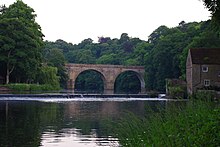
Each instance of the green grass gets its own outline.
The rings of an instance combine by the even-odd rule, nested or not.
[[[17,83],[13,84],[8,84],[3,86],[10,88],[8,89],[10,89],[14,91],[47,91],[60,90],[60,88],[50,85],[46,84],[41,85],[37,84],[26,84],[20,83]]]
[[[149,110],[150,114],[144,118],[140,118],[135,115],[131,113],[128,113],[116,123],[115,132],[120,141],[121,146],[138,147],[149,147],[147,146],[156,147],[169,147],[196,146],[194,147],[201,146],[212,147],[220,146],[220,108],[219,103],[208,100],[190,100],[184,105],[175,105],[167,106],[166,110],[160,107],[159,112],[153,112],[153,110]]]

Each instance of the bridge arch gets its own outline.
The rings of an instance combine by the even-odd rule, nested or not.
[[[139,81],[137,81],[141,84],[139,85],[140,87],[140,91],[137,93],[143,93],[144,90],[145,92],[145,83],[143,75],[136,71],[132,70],[128,70],[130,69],[126,70],[125,70],[117,75],[116,76],[114,83],[114,91],[116,91],[117,84],[116,86],[118,78],[122,75],[128,73],[128,74],[131,73],[136,76]]]
[[[141,93],[145,93],[145,89],[144,74],[145,71],[143,66],[129,66],[115,65],[111,65],[93,64],[66,64],[66,68],[68,72],[69,78],[67,88],[73,91],[74,92],[75,83],[76,79],[79,75],[81,73],[88,70],[92,70],[96,71],[102,75],[103,82],[104,86],[104,93],[107,94],[113,94],[114,92],[114,85],[117,77],[122,73],[127,71],[131,71],[135,73],[139,80],[141,84]]]
[[[96,75],[97,73],[100,77],[102,81],[103,85],[103,89],[106,89],[106,78],[104,74],[103,76],[103,73],[98,70],[92,69],[87,69],[83,70],[80,72],[76,74],[76,76],[74,86],[74,90],[76,93],[77,89],[76,91],[77,85],[77,81],[79,77],[87,72],[95,72]]]

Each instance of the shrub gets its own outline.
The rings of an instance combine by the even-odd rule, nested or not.
[[[30,89],[30,85],[28,84],[14,83],[16,84],[10,84],[6,85],[7,87],[13,90],[18,91],[29,91]]]
[[[60,90],[60,87],[56,85],[54,86],[53,86],[49,84],[41,84],[43,85],[35,84],[29,84],[15,83],[17,84],[12,84],[4,85],[7,87],[15,91],[20,91],[18,92],[25,91],[49,91]]]

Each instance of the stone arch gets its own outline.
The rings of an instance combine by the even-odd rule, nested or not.
[[[71,86],[73,86],[73,91],[75,89],[76,85],[76,81],[79,76],[85,72],[90,71],[94,71],[98,73],[100,75],[103,82],[103,84],[104,88],[103,86],[104,90],[105,90],[107,86],[106,87],[107,84],[105,75],[100,71],[98,69],[94,69],[90,68],[92,69],[85,69],[80,71],[76,73],[74,77],[76,78],[72,79],[73,80],[73,84],[75,84]]]
[[[74,92],[75,81],[81,72],[83,72],[87,70],[93,70],[101,74],[102,79],[104,83],[104,93],[107,94],[113,94],[114,92],[114,85],[115,81],[119,74],[120,74],[126,71],[133,71],[136,75],[138,78],[141,84],[141,93],[145,93],[145,88],[144,75],[145,71],[144,66],[132,66],[114,65],[95,64],[74,64],[68,63],[70,64],[66,64],[66,68],[68,72],[69,78],[67,85],[67,88],[73,92]]]
[[[125,70],[121,72],[116,75],[114,81],[114,86],[115,88],[116,81],[118,77],[122,74],[127,72],[131,72],[135,74],[139,80],[140,83],[141,93],[145,93],[145,84],[144,75],[139,72],[135,70]]]

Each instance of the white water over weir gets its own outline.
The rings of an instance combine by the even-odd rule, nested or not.
[[[130,94],[122,94],[118,95],[118,94],[111,95],[93,94],[0,94],[0,101],[33,101],[52,102],[59,102],[78,101],[178,101],[174,99],[159,98],[157,97],[151,97],[148,95]]]

